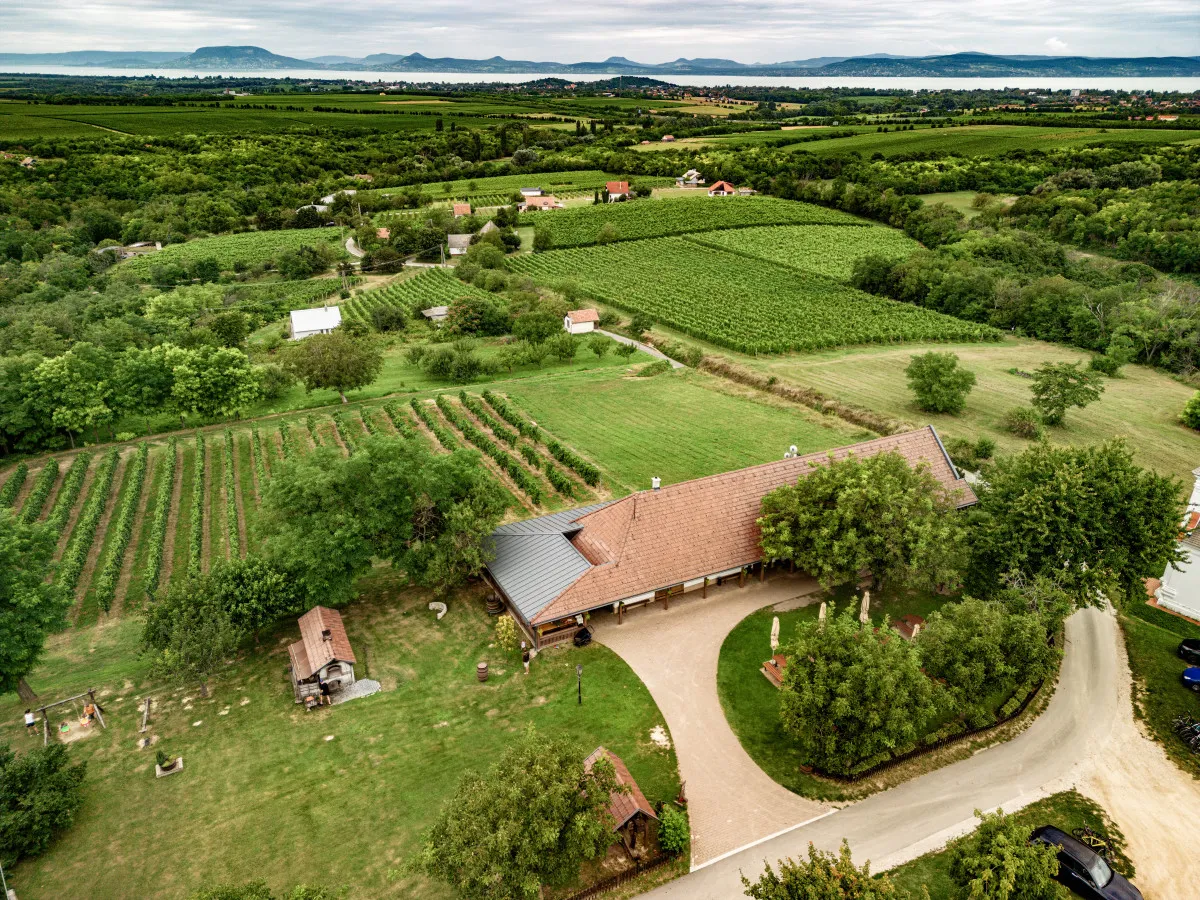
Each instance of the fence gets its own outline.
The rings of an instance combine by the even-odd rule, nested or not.
[[[676,858],[666,854],[661,854],[648,861],[637,861],[634,868],[629,869],[594,884],[583,890],[572,895],[564,900],[586,900],[627,884],[644,873],[659,869]]]

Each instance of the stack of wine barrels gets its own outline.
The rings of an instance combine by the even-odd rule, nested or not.
[[[476,669],[477,675],[477,680],[480,682],[486,682],[488,678],[488,662],[479,662]]]

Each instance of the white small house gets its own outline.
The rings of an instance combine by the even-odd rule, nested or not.
[[[736,193],[735,187],[730,183],[726,181],[718,181],[709,188],[708,194],[710,197],[721,196],[730,196]]]
[[[422,310],[422,315],[433,323],[440,325],[448,316],[449,306],[445,305],[436,306]]]
[[[564,330],[573,335],[586,334],[594,331],[599,320],[598,310],[591,308],[578,310],[569,311],[564,318]]]
[[[449,256],[458,256],[465,255],[470,246],[472,235],[468,234],[450,234],[447,239]]]
[[[292,340],[300,340],[315,334],[328,334],[340,325],[342,320],[339,306],[334,305],[311,309],[293,310],[290,314],[290,331]]]
[[[543,192],[540,187],[527,187],[523,188],[520,188],[520,193],[523,198],[536,197],[541,196]]]
[[[631,194],[629,183],[626,181],[610,181],[606,183],[606,191],[608,198],[608,202],[619,202],[630,198]]]
[[[335,200],[337,196],[342,195],[352,196],[356,195],[357,191],[356,189],[343,189],[322,197],[319,202],[326,205],[331,205]]]
[[[693,168],[686,171],[683,175],[676,178],[676,186],[680,188],[696,188],[705,183],[705,179],[701,177],[699,171]]]
[[[1161,608],[1200,622],[1200,467],[1192,472],[1196,479],[1182,527],[1179,548],[1183,551],[1185,558],[1176,569],[1168,565],[1152,595]]]

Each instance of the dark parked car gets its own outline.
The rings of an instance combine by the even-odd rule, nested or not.
[[[1121,875],[1113,870],[1104,858],[1075,838],[1052,826],[1042,826],[1034,831],[1030,840],[1040,842],[1057,848],[1059,865],[1057,880],[1080,896],[1094,900],[1143,900],[1140,891]]]
[[[1179,657],[1191,665],[1200,666],[1200,639],[1185,639],[1180,644],[1177,651]]]
[[[1191,667],[1184,670],[1181,677],[1182,682],[1184,686],[1196,692],[1200,692],[1200,667]]]

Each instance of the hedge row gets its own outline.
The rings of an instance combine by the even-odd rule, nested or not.
[[[171,437],[168,441],[162,464],[163,468],[155,501],[154,520],[152,524],[144,578],[146,594],[152,598],[159,585],[168,524],[171,511],[178,452],[176,437]]]
[[[452,451],[459,448],[459,444],[453,433],[440,424],[430,413],[427,406],[414,397],[411,401],[411,407],[420,420],[428,427],[445,449]]]
[[[95,593],[97,601],[106,614],[110,611],[127,549],[132,536],[134,524],[146,473],[149,448],[149,442],[144,442],[139,445],[137,454],[127,471],[125,479],[125,490],[114,522],[108,533],[114,536],[110,541],[107,554],[96,583]]]
[[[204,436],[197,431],[195,442],[195,457],[193,467],[193,478],[191,504],[191,515],[189,541],[189,552],[187,572],[190,578],[201,573],[204,521],[204,505],[205,447]]]
[[[541,486],[525,467],[520,464],[516,459],[501,449],[455,409],[445,394],[439,394],[436,403],[448,420],[457,427],[469,441],[490,456],[513,480],[535,505],[542,505],[544,497]]]
[[[0,508],[13,506],[28,474],[28,464],[21,461],[15,468],[12,474],[0,490]]]
[[[96,530],[106,508],[119,456],[117,448],[112,448],[105,455],[98,468],[82,512],[71,535],[69,544],[60,564],[57,581],[69,592],[74,591],[94,540]]]
[[[459,397],[464,406],[483,424],[489,428],[497,438],[511,447],[515,447],[519,437],[518,433],[506,427],[487,412],[479,398],[468,394],[464,391],[460,391]]]
[[[91,454],[81,453],[76,456],[67,472],[47,524],[54,534],[61,536],[80,493],[91,461]]]
[[[536,442],[541,440],[540,432],[537,426],[527,420],[514,409],[500,396],[486,389],[482,394],[483,398],[504,420],[517,429],[520,434]]]
[[[238,559],[241,555],[241,549],[234,478],[234,451],[232,431],[228,427],[224,431],[224,485],[227,533],[230,558]]]
[[[580,457],[573,451],[553,439],[548,439],[545,444],[551,455],[560,462],[577,473],[589,486],[596,487],[600,484],[601,475],[599,470],[593,465]]]
[[[26,499],[20,514],[21,520],[26,523],[35,522],[41,513],[58,477],[59,471],[59,465],[57,460],[53,458],[48,458],[34,483],[32,490]]]

